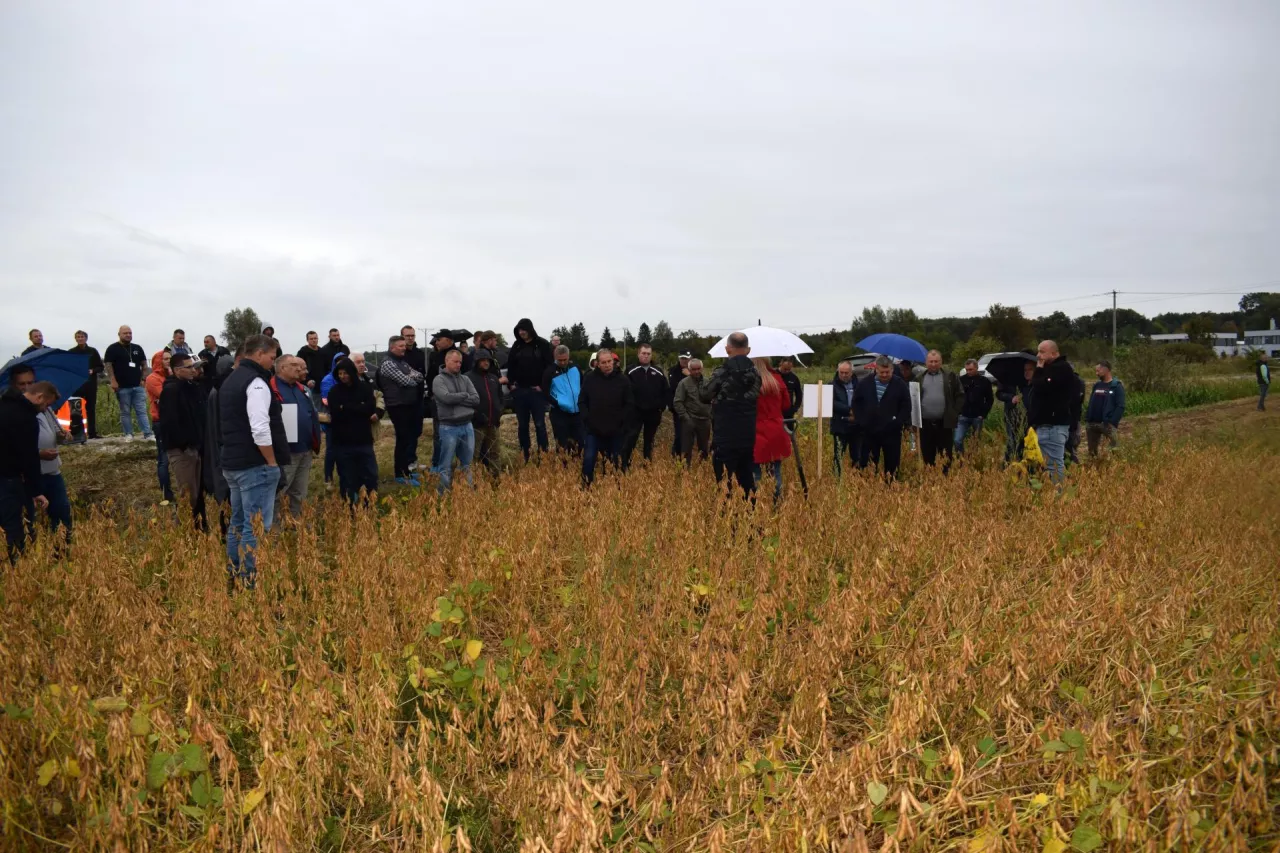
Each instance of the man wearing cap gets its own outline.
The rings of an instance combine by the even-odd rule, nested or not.
[[[679,355],[677,364],[673,365],[668,372],[668,396],[667,405],[673,415],[673,441],[671,449],[671,455],[676,458],[682,454],[682,419],[674,404],[675,400],[675,392],[681,381],[690,375],[689,365],[692,355],[688,352],[684,352]]]

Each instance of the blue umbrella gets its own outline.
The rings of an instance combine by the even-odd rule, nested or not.
[[[914,362],[922,362],[926,360],[927,351],[924,345],[906,336],[889,333],[877,333],[869,336],[856,343],[856,347],[866,351]]]
[[[36,381],[47,381],[53,383],[58,390],[59,398],[64,400],[72,395],[89,380],[89,355],[46,347],[8,361],[0,371],[0,391],[8,387],[11,369],[17,364],[24,364],[34,368]]]

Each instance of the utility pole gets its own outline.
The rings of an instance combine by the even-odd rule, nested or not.
[[[1113,307],[1112,338],[1113,354],[1117,344],[1117,291],[1113,290]]]

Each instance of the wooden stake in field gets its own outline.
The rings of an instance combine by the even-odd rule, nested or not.
[[[818,479],[821,479],[824,466],[822,462],[822,441],[823,431],[822,427],[823,415],[823,383],[820,379],[817,384],[817,412],[818,428],[817,432],[818,448],[817,460],[818,468]]]

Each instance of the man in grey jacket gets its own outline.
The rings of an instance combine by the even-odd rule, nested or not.
[[[466,475],[468,486],[474,486],[471,464],[475,448],[475,438],[472,420],[480,404],[480,397],[473,382],[461,372],[463,355],[455,349],[445,353],[444,370],[433,379],[432,388],[440,431],[436,439],[440,452],[438,464],[433,471],[439,478],[438,491],[441,495],[450,488],[455,457]]]
[[[708,459],[711,428],[711,405],[701,399],[704,364],[698,359],[692,359],[687,362],[688,375],[681,379],[676,388],[672,406],[680,429],[679,441],[680,451],[686,461],[686,465],[691,465],[695,440],[702,460]]]

